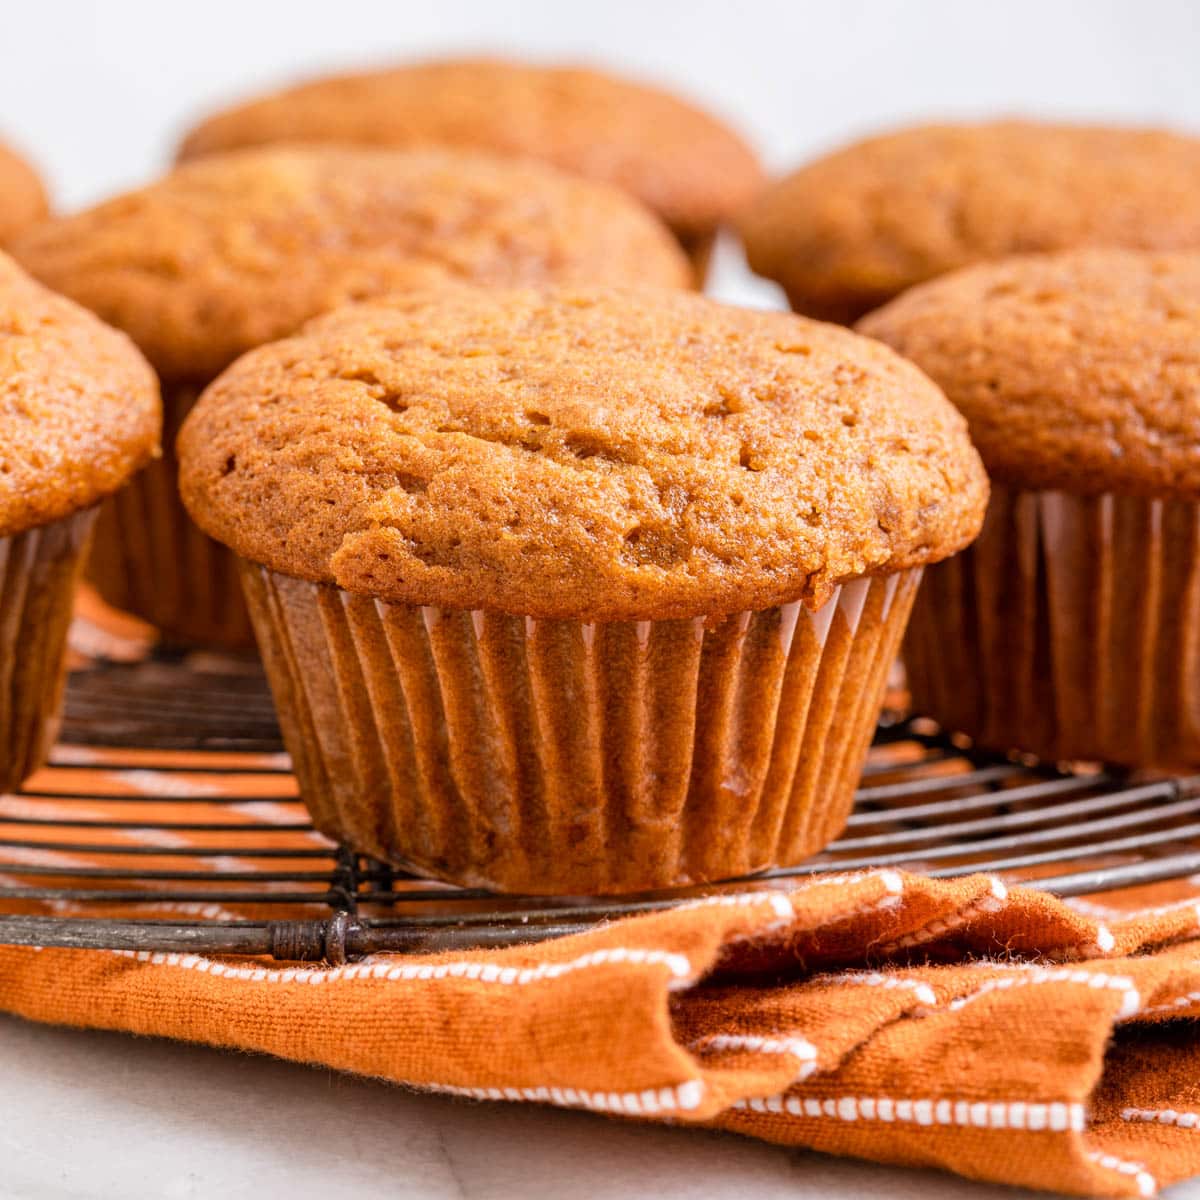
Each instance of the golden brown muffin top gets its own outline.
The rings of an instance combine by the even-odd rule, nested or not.
[[[157,382],[149,366],[126,336],[104,325],[90,313],[35,283],[8,257],[0,253],[0,536],[6,536],[68,516],[115,491],[157,452],[161,419]]]
[[[955,552],[976,536],[986,502],[988,484],[961,417],[923,374],[880,344],[788,314],[736,310],[684,292],[603,288],[508,291],[456,288],[345,308],[307,326],[300,335],[246,355],[206,390],[179,434],[182,497],[200,526],[243,556],[279,571],[396,601],[581,620],[658,619],[754,610],[800,599],[816,608],[841,581],[932,561]]]
[[[0,246],[8,243],[19,231],[45,216],[48,211],[48,201],[42,182],[33,168],[10,148],[0,142]]]
[[[761,169],[753,152],[734,132],[707,113],[667,92],[593,70],[480,59],[430,62],[303,83],[215,115],[193,130],[181,144],[181,159],[242,146],[280,142],[333,141],[407,147],[436,145],[470,148],[545,160],[563,169],[615,184],[637,196],[679,233],[708,233],[746,203],[761,184]]]
[[[784,285],[796,310],[848,323],[910,286],[958,267],[1013,254],[1105,246],[1145,249],[1200,249],[1200,140],[1165,131],[1056,125],[1006,120],[991,124],[915,127],[871,138],[814,162],[766,189],[742,217],[741,228],[752,268]]]
[[[1049,256],[1029,256],[968,268],[916,288],[860,322],[859,330],[890,344],[927,372],[964,414],[989,471],[997,480],[1021,487],[1200,499],[1200,254],[1159,254],[1131,251],[1079,251]]]
[[[616,189],[556,171],[548,166],[450,151],[403,152],[321,146],[243,151],[190,164],[147,187],[109,201],[84,213],[44,223],[17,240],[12,252],[34,275],[129,333],[167,380],[208,380],[244,351],[292,332],[306,320],[348,301],[450,281],[505,285],[592,281],[687,286],[689,266],[667,230],[635,201]]]

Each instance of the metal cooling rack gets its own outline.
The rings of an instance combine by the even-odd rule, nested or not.
[[[1068,897],[1200,873],[1200,777],[1145,777],[1093,768],[1070,770],[983,755],[921,720],[881,725],[848,826],[840,840],[806,864],[702,889],[613,899],[505,897],[423,880],[329,843],[313,830],[299,801],[262,677],[252,666],[204,670],[186,662],[159,659],[132,666],[100,666],[75,674],[69,684],[62,739],[48,767],[18,794],[0,799],[0,942],[8,944],[263,955],[288,960],[341,962],[378,951],[420,952],[533,941],[579,931],[598,921],[665,908],[704,893],[787,884],[815,873],[889,865],[944,878],[984,870]],[[208,794],[213,775],[221,776],[223,795]]]

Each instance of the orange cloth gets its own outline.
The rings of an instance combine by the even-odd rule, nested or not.
[[[1123,912],[1087,902],[1072,905],[986,877],[934,882],[890,870],[811,880],[790,891],[753,891],[706,900],[533,947],[416,958],[389,954],[337,968],[203,957],[0,947],[0,1008],[41,1021],[130,1031],[253,1050],[471,1097],[557,1104],[646,1119],[708,1124],[771,1140],[892,1163],[937,1165],[973,1177],[1089,1195],[1142,1196],[1200,1170],[1200,1025],[1200,898],[1193,895],[1155,909]],[[188,817],[297,820],[298,808],[257,800],[243,775],[244,807],[193,806]],[[0,799],[0,816],[43,816],[66,803],[23,796]],[[70,802],[74,817],[131,816],[128,801]],[[200,904],[119,909],[140,917],[216,910]],[[42,848],[22,860],[78,866],[80,857]],[[107,790],[137,792],[139,772],[113,775]],[[54,776],[59,789],[100,777],[91,769]],[[269,834],[281,846],[311,843],[317,834]],[[95,841],[137,838],[136,830],[95,830]],[[162,820],[165,810],[142,800],[138,819]],[[21,910],[73,915],[73,907],[25,904]],[[37,833],[47,845],[64,835],[49,825]],[[315,915],[280,906],[271,917]],[[220,787],[210,774],[194,786]],[[200,842],[210,834],[172,835]]]

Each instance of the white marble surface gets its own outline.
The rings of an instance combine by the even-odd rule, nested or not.
[[[121,1035],[50,1028],[0,1016],[0,1200],[236,1200],[286,1196],[291,1200],[330,1200],[335,1197],[437,1200],[644,1200],[817,1200],[1021,1200],[1033,1194],[971,1183],[938,1173],[878,1167],[775,1147],[727,1135],[643,1126],[555,1109],[454,1100],[268,1059]],[[1200,1200],[1200,1185],[1172,1189],[1169,1200]]]
[[[328,1200],[332,1196],[548,1200],[554,1198],[693,1200],[749,1196],[762,1200],[841,1196],[1020,1200],[1012,1190],[968,1185],[937,1174],[874,1168],[705,1132],[644,1127],[576,1112],[442,1098],[259,1057],[118,1035],[49,1028],[0,1017],[0,1196],[33,1200],[221,1197],[225,1200],[285,1195],[291,1200]]]

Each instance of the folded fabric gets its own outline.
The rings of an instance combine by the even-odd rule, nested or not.
[[[0,1007],[35,1020],[136,1032],[263,1052],[477,1099],[555,1104],[642,1119],[707,1124],[761,1138],[889,1163],[935,1165],[972,1177],[1084,1195],[1144,1196],[1200,1170],[1200,920],[1200,898],[1126,912],[1068,903],[985,876],[939,881],[887,871],[809,880],[793,890],[755,890],[710,898],[536,946],[426,957],[378,956],[340,966],[293,966],[180,954],[0,948]]]

